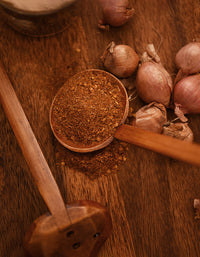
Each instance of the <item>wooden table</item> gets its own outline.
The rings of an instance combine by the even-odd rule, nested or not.
[[[191,165],[183,163],[132,145],[127,152],[127,159],[120,168],[118,172],[97,176],[93,179],[86,173],[68,167],[65,157],[69,152],[57,142],[50,129],[48,115],[52,100],[57,91],[68,78],[74,74],[87,68],[103,68],[100,58],[106,46],[112,41],[130,45],[140,54],[144,51],[145,47],[148,43],[153,43],[157,49],[162,36],[162,42],[159,52],[162,61],[165,67],[173,77],[177,72],[174,61],[176,52],[185,44],[192,41],[200,36],[200,0],[178,0],[174,1],[166,0],[138,1],[130,0],[135,9],[135,14],[132,20],[124,26],[117,28],[112,28],[108,31],[100,31],[97,27],[100,11],[95,0],[83,0],[78,2],[69,9],[70,16],[68,28],[63,32],[51,37],[41,38],[35,38],[24,36],[12,30],[0,19],[0,58],[3,63],[45,156],[66,202],[71,202],[78,199],[87,199],[97,201],[106,206],[111,214],[113,225],[113,233],[99,253],[99,257],[136,257],[170,257],[198,257],[200,253],[200,221],[194,218],[193,200],[200,197],[200,169]],[[33,221],[48,210],[40,196],[28,168],[2,107],[0,107],[0,230],[0,257],[23,257],[22,243],[25,232]],[[200,136],[199,129],[200,119],[199,115],[190,115],[189,124],[194,133],[195,142],[200,143]],[[137,97],[131,107],[136,111],[144,104]]]

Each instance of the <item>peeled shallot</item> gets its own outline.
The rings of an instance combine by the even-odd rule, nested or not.
[[[191,42],[182,47],[177,53],[175,58],[175,62],[179,70],[175,80],[175,84],[176,83],[181,79],[186,76],[192,74],[196,74],[194,73],[200,72],[200,43],[198,42]]]
[[[187,119],[184,115],[184,114],[191,113],[200,113],[200,74],[196,74],[198,75],[191,75],[180,80],[175,86],[174,91],[174,95],[175,113],[180,119],[180,120],[184,122],[188,120]]]
[[[167,107],[169,106],[173,85],[172,80],[169,74],[163,66],[160,61],[160,59],[155,50],[154,46],[150,43],[147,47],[147,48],[142,57],[141,64],[139,67],[136,78],[136,86],[139,97],[145,102],[147,103],[156,102],[161,103]]]
[[[135,11],[134,8],[130,7],[130,5],[129,0],[99,0],[99,2],[102,8],[103,16],[102,20],[99,21],[99,28],[104,29],[106,28],[106,25],[111,25],[109,26],[117,27],[122,25],[126,23],[133,15]]]

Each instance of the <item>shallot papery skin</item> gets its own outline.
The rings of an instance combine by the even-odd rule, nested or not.
[[[169,106],[173,85],[172,80],[169,74],[162,65],[155,62],[148,61],[143,63],[142,63],[138,70],[136,78],[136,86],[139,97],[145,102],[147,103],[156,102],[161,103],[167,107]]]
[[[144,106],[137,111],[135,115],[136,120],[134,121],[135,127],[139,127],[139,128],[157,133],[161,133],[163,128],[164,123],[168,122],[167,121],[167,113],[164,105],[157,103],[152,102],[151,104]]]
[[[117,45],[113,42],[111,42],[107,47],[104,52],[101,58],[106,69],[113,74],[119,78],[126,78],[131,76],[136,70],[138,66],[139,61],[139,57],[132,47],[125,45],[121,44]]]
[[[110,25],[114,27],[117,27],[122,25],[126,23],[133,15],[135,11],[134,9],[130,7],[130,4],[128,0],[99,0],[99,2],[102,8],[103,16],[102,20],[99,22],[99,26],[104,25]]]
[[[176,78],[176,82],[178,82],[181,78],[190,74],[194,74],[198,72],[200,72],[200,43],[198,42],[191,42],[182,47],[177,53],[175,58],[175,62],[179,71]]]
[[[163,126],[163,134],[169,136],[185,141],[189,142],[193,142],[194,137],[193,134],[192,130],[189,127],[187,123],[183,123],[179,122],[177,123],[171,123],[167,126]]]
[[[184,115],[184,114],[191,113],[200,113],[200,76],[199,74],[197,75],[193,75],[186,77],[181,80],[175,85],[174,92],[174,97],[175,113],[181,120],[182,121],[187,121],[187,119]]]

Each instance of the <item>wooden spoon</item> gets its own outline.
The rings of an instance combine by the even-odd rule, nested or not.
[[[143,130],[129,125],[124,124],[119,127],[114,136],[116,138],[123,141],[145,148],[164,155],[175,159],[195,165],[200,166],[200,145],[198,144],[182,141],[178,139],[168,136]]]
[[[109,214],[104,207],[97,203],[92,201],[79,201],[70,205],[65,206],[61,194],[38,144],[33,132],[9,80],[1,64],[0,65],[0,100],[10,123],[21,148],[23,153],[39,191],[50,211],[51,212],[38,218],[33,224],[25,236],[24,245],[27,256],[36,257],[51,257],[56,255],[68,257],[91,257],[96,256],[101,246],[111,232],[111,219]]]
[[[50,110],[50,124],[53,132],[58,141],[64,146],[69,149],[76,152],[90,152],[98,150],[103,148],[107,146],[114,138],[145,148],[167,156],[192,164],[200,166],[200,145],[183,141],[167,136],[140,129],[133,126],[123,124],[127,117],[128,113],[128,97],[126,93],[126,90],[121,82],[115,77],[115,85],[119,86],[124,97],[124,114],[122,119],[121,124],[114,134],[114,135],[99,143],[98,142],[93,146],[84,145],[77,142],[71,140],[67,140],[59,135],[56,130],[56,126],[52,118],[52,111],[54,104],[56,98],[62,88],[59,90],[52,103]],[[104,71],[95,69],[91,69],[74,75],[83,80],[82,76],[87,73],[94,72],[104,73],[113,78],[113,75]],[[56,108],[60,108],[57,105]]]

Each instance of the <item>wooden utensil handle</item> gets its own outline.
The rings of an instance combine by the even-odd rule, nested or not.
[[[52,215],[54,216],[56,223],[59,229],[63,229],[63,224],[67,225],[70,221],[66,208],[58,187],[40,148],[19,101],[12,86],[8,77],[1,64],[0,65],[0,99],[5,112],[13,130],[23,153],[26,160],[30,168],[32,175],[39,190]]]
[[[200,166],[200,147],[198,144],[186,142],[172,137],[159,134],[137,128],[133,126],[123,124],[118,129],[115,134],[115,138],[148,149],[175,159],[179,160],[195,165]]]

